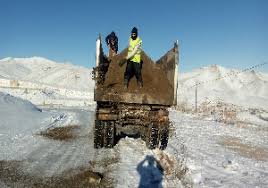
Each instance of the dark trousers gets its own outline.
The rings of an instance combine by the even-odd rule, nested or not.
[[[142,85],[143,84],[142,79],[141,71],[142,67],[142,62],[138,63],[134,62],[128,60],[127,63],[126,69],[124,75],[124,79],[125,83],[127,83],[128,85],[129,80],[135,75],[136,78],[138,83]]]

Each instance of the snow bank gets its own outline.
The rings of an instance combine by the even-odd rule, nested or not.
[[[47,114],[40,112],[42,111],[28,101],[0,92],[0,116],[1,122],[0,120],[1,134],[1,139],[3,136],[20,134],[23,128],[24,129],[31,129],[36,126],[37,126],[40,121],[40,119],[45,118]]]
[[[36,145],[38,139],[38,144],[45,142],[46,141],[41,139],[36,135],[50,127],[55,126],[63,126],[75,123],[77,123],[76,118],[78,118],[70,113],[65,115],[65,112],[45,111],[41,110],[34,105],[30,102],[26,100],[12,96],[6,93],[0,92],[0,145],[0,160],[17,159],[21,160],[28,153],[33,149],[32,146]]]

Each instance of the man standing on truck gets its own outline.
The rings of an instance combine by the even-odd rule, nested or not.
[[[143,88],[143,84],[141,72],[142,65],[141,58],[142,41],[138,36],[138,29],[135,27],[134,26],[131,32],[131,36],[129,40],[128,52],[127,59],[127,64],[126,69],[124,75],[124,88],[127,89],[128,87],[129,81],[132,76],[135,75],[139,88]]]
[[[118,50],[118,38],[113,30],[106,38],[106,43],[109,48],[109,57],[111,57],[117,54]]]

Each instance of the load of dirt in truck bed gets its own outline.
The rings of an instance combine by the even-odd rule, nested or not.
[[[175,68],[176,58],[175,53],[177,53],[176,48],[173,48],[165,55],[156,62],[156,63],[152,60],[142,51],[142,69],[143,87],[139,89],[135,75],[130,79],[128,90],[124,89],[124,73],[126,69],[126,62],[121,68],[118,63],[126,60],[124,60],[127,54],[127,49],[124,50],[119,54],[111,58],[108,71],[105,76],[105,81],[103,84],[99,84],[98,87],[97,92],[95,92],[95,99],[98,101],[113,101],[134,103],[153,104],[172,105],[174,102],[174,82]]]

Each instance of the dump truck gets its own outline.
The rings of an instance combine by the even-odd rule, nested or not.
[[[135,76],[129,82],[128,89],[124,88],[124,73],[127,65],[122,63],[126,60],[128,50],[126,48],[120,53],[112,57],[104,54],[100,35],[96,41],[96,67],[93,69],[95,82],[94,93],[94,99],[97,103],[96,110],[96,116],[94,128],[94,148],[111,148],[123,137],[128,136],[143,139],[149,149],[159,148],[163,150],[167,147],[170,125],[168,109],[177,104],[177,86],[179,53],[178,48],[178,42],[175,42],[173,47],[163,56],[155,62],[143,51],[141,51],[143,87],[138,87]]]

